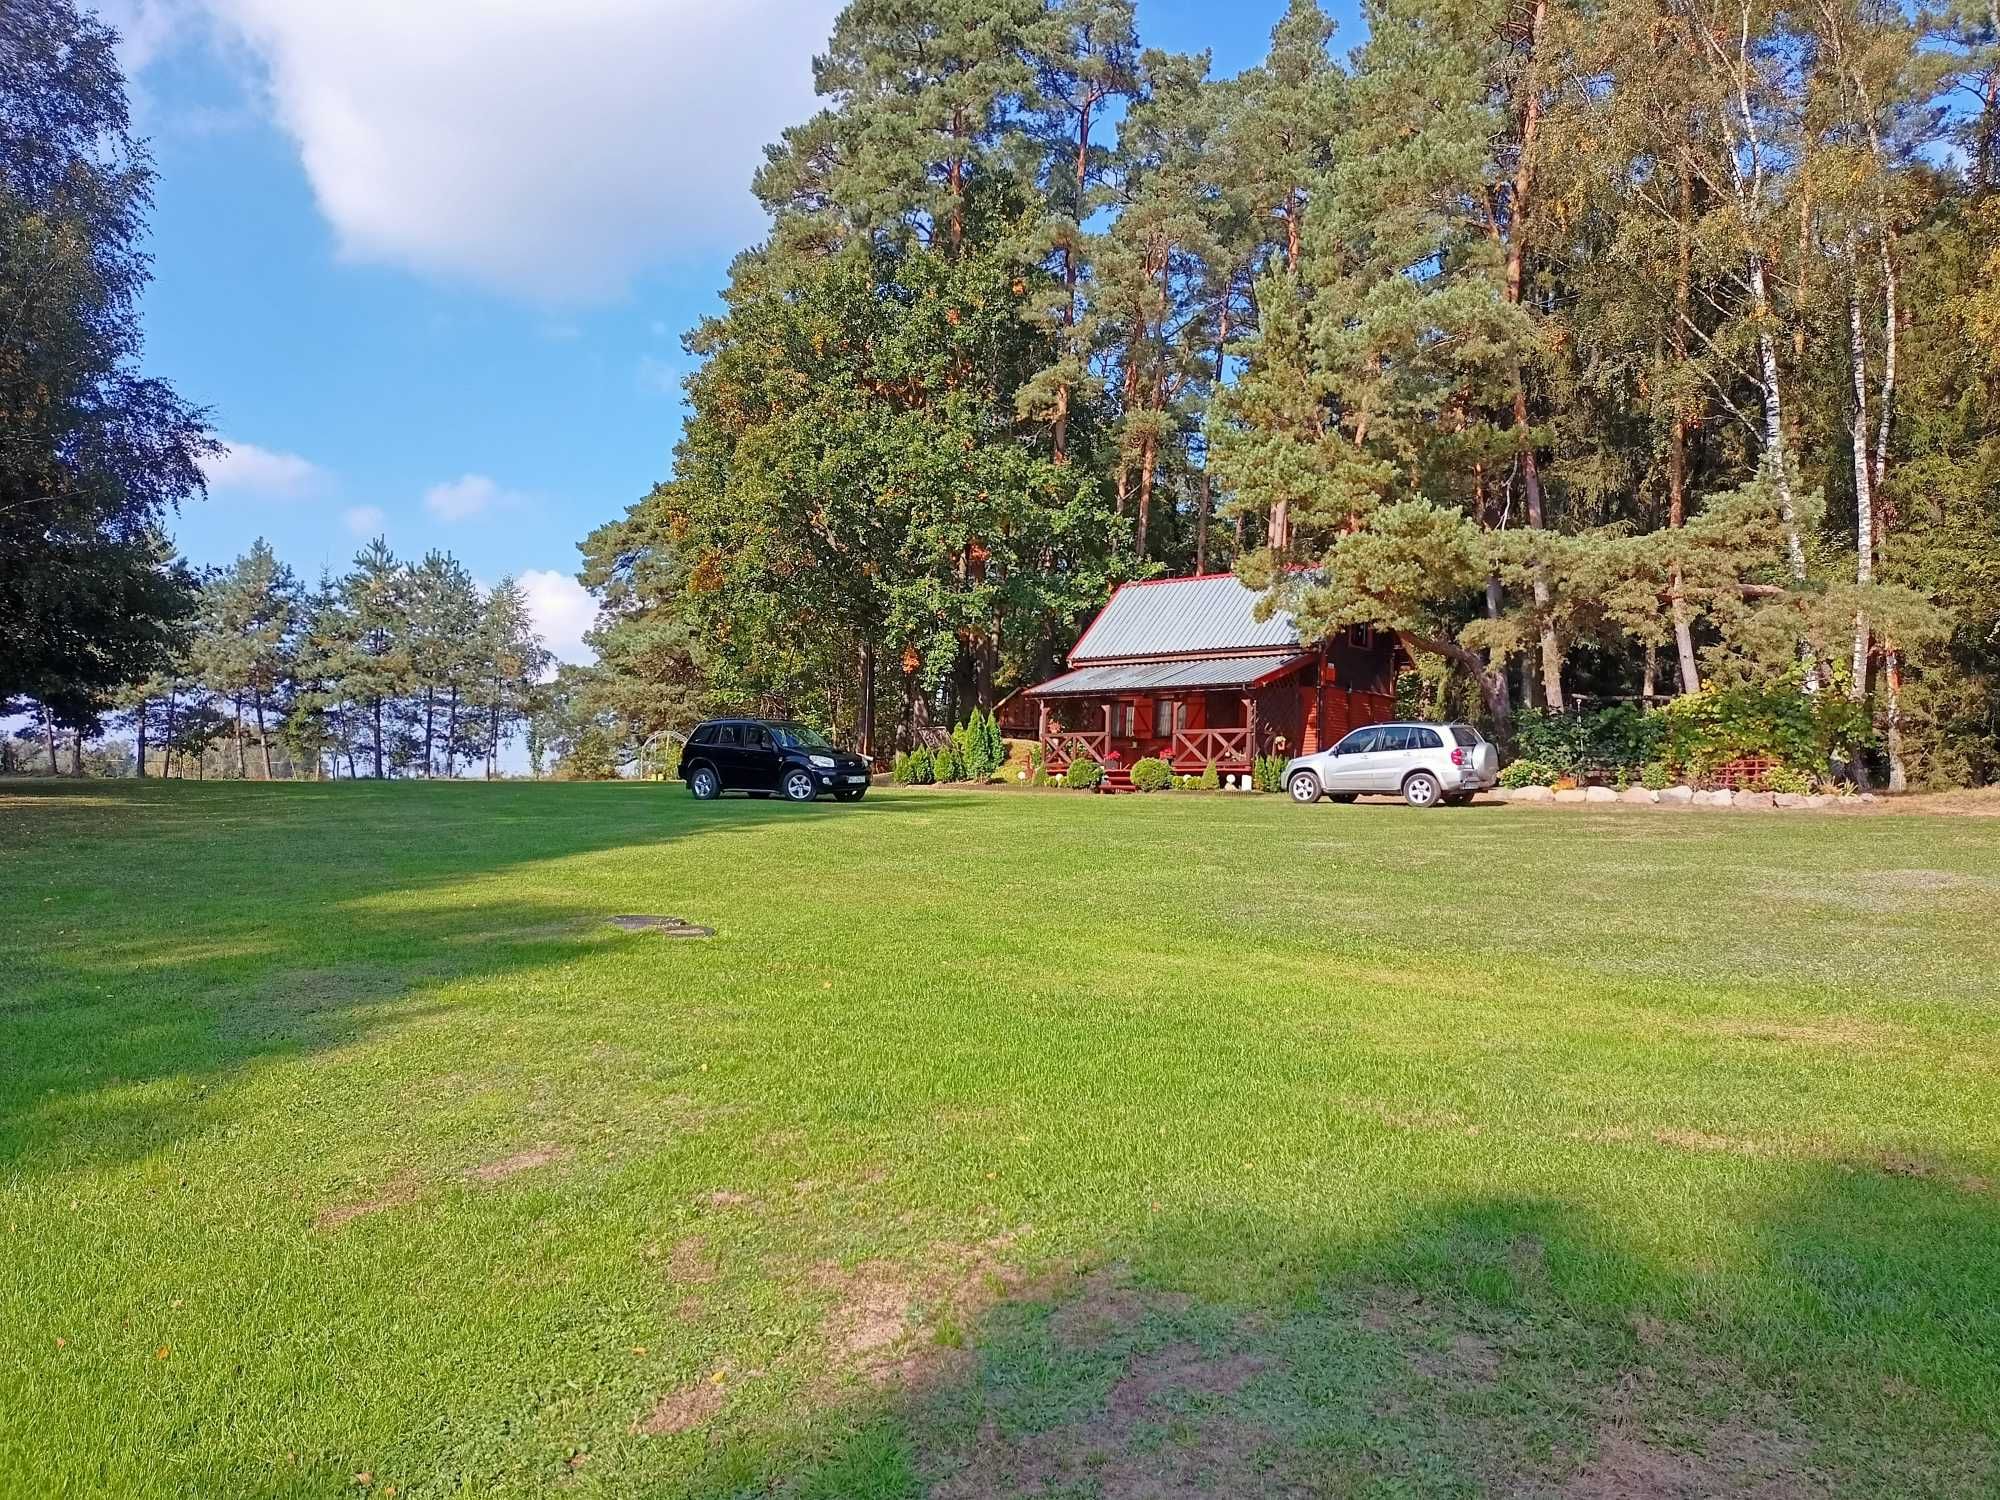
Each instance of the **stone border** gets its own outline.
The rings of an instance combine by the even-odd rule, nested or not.
[[[1556,790],[1546,787],[1497,788],[1483,795],[1503,802],[1728,808],[1747,810],[1858,810],[1880,805],[1880,799],[1873,793],[1838,795],[1732,791],[1725,789],[1697,790],[1684,784],[1658,790],[1634,786],[1622,792],[1602,786]]]

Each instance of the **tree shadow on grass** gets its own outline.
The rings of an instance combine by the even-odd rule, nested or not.
[[[611,932],[589,900],[436,899],[445,888],[532,864],[610,849],[656,849],[692,840],[718,844],[753,830],[833,819],[892,819],[917,808],[892,801],[800,806],[751,798],[696,805],[676,786],[41,782],[0,786],[0,863],[11,894],[0,910],[0,1057],[0,1168],[34,1177],[135,1159],[199,1128],[213,1081],[263,1059],[344,1048],[390,1022],[407,1025],[467,1001],[436,998],[448,986],[506,980],[564,965],[592,944],[674,940]]]
[[[1802,1500],[1809,1496],[1980,1496],[2000,1482],[2000,1203],[1959,1183],[1817,1166],[1773,1169],[1774,1199],[1753,1229],[1751,1265],[1729,1272],[1647,1258],[1615,1224],[1557,1200],[1469,1199],[1432,1207],[1390,1234],[1360,1242],[1258,1217],[1165,1219],[1088,1267],[1044,1268],[1017,1279],[981,1260],[975,1281],[954,1288],[912,1276],[896,1343],[847,1358],[845,1376],[802,1401],[776,1445],[713,1418],[693,1500],[776,1494],[805,1500],[1170,1499],[1198,1496],[1513,1496],[1579,1500]],[[828,1325],[838,1352],[839,1304]]]

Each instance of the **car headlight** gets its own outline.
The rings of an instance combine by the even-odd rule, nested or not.
[[[828,769],[834,769],[836,763],[833,757],[816,754],[809,756],[810,764],[817,768]]]

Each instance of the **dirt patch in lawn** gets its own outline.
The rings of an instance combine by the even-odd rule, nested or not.
[[[1613,1422],[1598,1431],[1595,1455],[1557,1491],[1563,1500],[1710,1500],[1713,1496],[1736,1500],[1802,1500],[1825,1493],[1823,1484],[1803,1464],[1802,1445],[1770,1432],[1734,1423],[1717,1424],[1701,1434],[1698,1447],[1673,1448]]]
[[[1130,1284],[1128,1268],[1114,1264],[1092,1272],[1083,1279],[1080,1289],[1051,1315],[1049,1326],[1052,1336],[1067,1348],[1093,1349],[1158,1312],[1176,1313],[1185,1310],[1191,1300],[1181,1293],[1146,1292]]]
[[[491,1183],[505,1180],[521,1173],[551,1165],[566,1159],[569,1154],[564,1148],[544,1144],[528,1148],[505,1157],[484,1163],[472,1169],[468,1175],[478,1181]]]
[[[421,1191],[421,1183],[414,1175],[404,1174],[392,1180],[372,1197],[330,1206],[319,1211],[315,1218],[315,1227],[323,1231],[336,1229],[358,1218],[405,1206],[415,1202]]]
[[[649,1436],[661,1436],[685,1433],[712,1420],[720,1411],[725,1400],[721,1385],[709,1382],[682,1387],[661,1397],[649,1411],[634,1424],[634,1432]]]
[[[1915,1045],[1907,1028],[1850,1017],[1830,1017],[1817,1023],[1783,1022],[1747,1017],[1724,1017],[1671,1022],[1673,1029],[1688,1034],[1851,1050],[1857,1047],[1880,1051],[1910,1051]]]
[[[962,1329],[983,1310],[1002,1299],[1022,1293],[1026,1281],[1004,1256],[1027,1230],[1006,1233],[977,1244],[936,1242],[916,1266],[878,1259],[848,1269],[825,1261],[812,1272],[813,1283],[834,1297],[821,1325],[825,1341],[839,1366],[879,1385],[922,1385],[963,1374],[971,1365],[971,1354],[961,1347]]]
[[[667,1256],[666,1273],[674,1283],[690,1286],[705,1284],[713,1280],[717,1270],[716,1258],[705,1237],[694,1233],[677,1242]]]
[[[1315,1492],[1305,1481],[1293,1479],[1267,1461],[1274,1442],[1271,1432],[1231,1410],[1244,1387],[1265,1368],[1263,1361],[1243,1352],[1209,1352],[1191,1343],[1178,1341],[1131,1355],[1101,1403],[1084,1417],[1036,1432],[1004,1437],[989,1420],[970,1453],[930,1491],[937,1500],[995,1500],[999,1497],[1091,1493],[1128,1500],[1171,1500],[1200,1496],[1302,1497]]]

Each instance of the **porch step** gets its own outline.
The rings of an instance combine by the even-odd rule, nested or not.
[[[1107,768],[1100,786],[1101,791],[1109,794],[1134,792],[1129,769],[1123,766],[1115,766]]]

